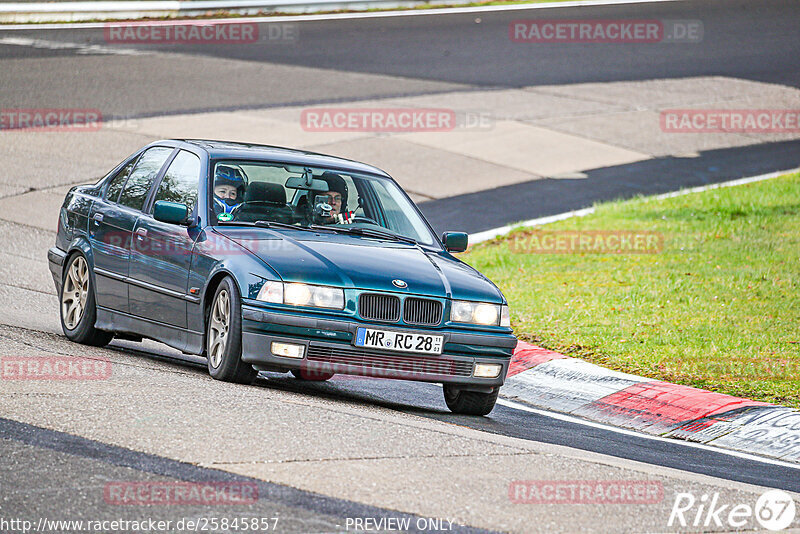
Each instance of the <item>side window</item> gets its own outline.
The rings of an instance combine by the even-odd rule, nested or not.
[[[125,206],[138,210],[143,208],[148,193],[159,171],[173,150],[172,148],[159,147],[155,147],[146,151],[140,158],[136,166],[132,172],[120,195],[118,203]]]
[[[120,192],[122,189],[136,161],[134,160],[123,167],[115,176],[111,178],[109,185],[106,192],[106,199],[111,202],[116,202]]]
[[[186,204],[191,214],[196,204],[201,166],[200,159],[192,153],[181,150],[169,167],[159,187],[155,197],[155,201],[161,200]]]

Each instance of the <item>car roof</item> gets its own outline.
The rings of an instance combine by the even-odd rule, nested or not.
[[[373,174],[391,178],[385,171],[371,165],[348,159],[303,150],[267,145],[212,140],[190,139],[174,139],[173,142],[186,143],[200,148],[206,151],[212,159],[255,159],[276,160],[286,163],[316,167],[333,168],[340,170]]]

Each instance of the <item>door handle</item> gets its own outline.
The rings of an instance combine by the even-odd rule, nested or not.
[[[137,239],[142,240],[147,236],[147,229],[143,228],[139,228],[136,232]]]
[[[93,215],[93,219],[96,225],[103,221],[104,215],[101,213],[96,213]]]

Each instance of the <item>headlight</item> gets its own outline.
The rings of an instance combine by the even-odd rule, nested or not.
[[[274,303],[281,303],[298,306],[306,306],[337,309],[344,309],[344,293],[342,289],[325,286],[321,286],[298,283],[285,283],[274,281],[266,281],[258,293],[257,300]]]
[[[510,326],[508,307],[494,304],[463,301],[452,301],[451,309],[450,320],[454,322],[499,326]]]

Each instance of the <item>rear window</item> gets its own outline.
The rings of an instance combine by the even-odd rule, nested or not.
[[[112,202],[116,202],[123,187],[136,161],[135,159],[126,165],[112,177],[106,192],[106,199]]]
[[[118,203],[136,210],[142,210],[148,194],[153,183],[163,165],[174,149],[162,147],[155,147],[146,151],[140,158],[125,185],[119,197]]]

